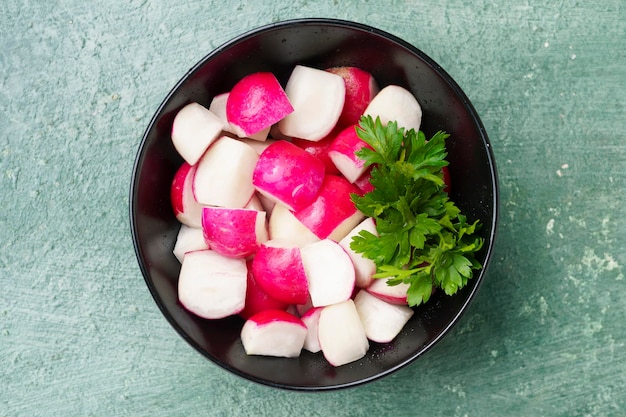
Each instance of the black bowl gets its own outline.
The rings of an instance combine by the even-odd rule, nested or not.
[[[446,335],[468,307],[484,277],[492,253],[497,223],[498,188],[494,159],[486,133],[474,108],[459,86],[437,63],[413,46],[389,33],[358,23],[331,19],[300,19],[271,24],[244,34],[224,44],[206,56],[187,73],[169,93],[154,115],[142,139],[135,162],[130,193],[130,220],[134,245],[139,264],[149,290],[166,319],[189,344],[217,365],[244,378],[273,387],[303,391],[326,390],[355,386],[387,375],[418,359]],[[388,344],[372,344],[366,356],[358,361],[336,368],[328,364],[321,355],[304,351],[298,359],[246,356],[238,334],[244,321],[237,317],[214,321],[201,319],[185,310],[177,300],[177,278],[180,266],[172,252],[179,227],[171,208],[169,190],[175,172],[182,162],[171,142],[170,133],[174,116],[180,108],[192,101],[208,106],[213,96],[228,91],[244,75],[258,71],[272,71],[284,84],[295,63],[321,68],[336,66],[355,66],[371,72],[381,87],[390,84],[398,84],[410,90],[418,99],[423,109],[422,129],[428,137],[440,129],[451,133],[448,146],[453,199],[471,220],[480,219],[484,226],[480,232],[486,243],[477,258],[484,266],[462,291],[450,297],[437,292],[426,305],[416,308],[416,313],[396,339]]]

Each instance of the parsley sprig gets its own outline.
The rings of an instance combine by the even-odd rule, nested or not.
[[[416,306],[429,300],[434,288],[440,288],[450,296],[465,286],[475,271],[483,266],[475,259],[475,254],[483,246],[483,239],[474,235],[480,224],[479,220],[469,223],[458,207],[450,199],[444,188],[442,168],[447,165],[445,142],[449,134],[439,131],[428,141],[423,132],[412,129],[407,131],[393,122],[383,125],[378,117],[375,121],[371,116],[362,116],[357,129],[358,136],[372,147],[363,147],[356,155],[372,166],[370,182],[375,189],[363,195],[352,194],[352,201],[363,214],[375,219],[378,236],[367,231],[361,231],[351,242],[351,248],[365,257],[373,260],[378,267],[374,278],[388,278],[388,285],[409,284],[408,301],[409,306]]]

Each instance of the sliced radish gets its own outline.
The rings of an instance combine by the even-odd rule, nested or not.
[[[367,292],[385,301],[393,304],[404,305],[408,304],[407,301],[407,292],[410,284],[402,283],[392,286],[387,283],[388,280],[384,278],[373,279],[373,281],[369,286],[365,288]]]
[[[240,208],[248,203],[255,191],[252,181],[252,174],[259,156],[251,147],[240,141],[223,135],[207,151],[198,163],[193,182],[193,194],[198,202],[205,205]]]
[[[289,304],[303,304],[307,302],[309,294],[307,277],[304,268],[300,248],[273,239],[260,245],[252,262],[252,268],[256,282],[270,297]]]
[[[243,258],[252,255],[262,243],[268,240],[268,235],[265,212],[251,209],[216,207],[203,207],[202,226],[205,240],[211,249],[225,256],[239,258]]]
[[[274,201],[285,205],[293,211],[307,206],[315,199],[324,180],[325,169],[323,162],[289,142],[280,140],[273,143],[265,149],[259,157],[253,173],[253,184],[257,191]]]
[[[209,319],[218,319],[239,313],[243,308],[245,303],[247,280],[247,269],[245,260],[226,257],[210,249],[188,252],[184,257],[179,276],[178,287],[179,300],[186,309],[201,317]]]
[[[288,304],[277,300],[271,297],[264,291],[260,287],[256,281],[252,268],[252,261],[248,259],[247,264],[248,273],[247,276],[247,283],[245,305],[243,309],[239,314],[242,318],[247,319],[260,311],[269,310],[286,310]]]
[[[269,221],[269,238],[290,243],[300,247],[321,240],[316,235],[297,219],[293,213],[285,206],[281,204],[275,204],[272,210]]]
[[[336,124],[342,111],[345,99],[345,84],[342,77],[325,71],[301,65],[297,65],[292,72],[285,88],[286,93],[295,110],[278,123],[279,128],[283,135],[314,141],[320,140],[330,133]]]
[[[396,121],[399,128],[402,127],[407,131],[413,129],[417,132],[421,124],[422,112],[421,106],[411,92],[402,87],[395,85],[390,85],[385,87],[376,95],[368,106],[364,114],[372,116],[375,120],[378,116],[384,126],[390,121]]]
[[[300,355],[307,333],[307,328],[303,322],[298,318],[282,310],[264,310],[250,317],[244,324],[241,331],[241,338],[245,352],[249,355],[261,355],[292,358]]]
[[[193,228],[182,224],[179,230],[173,252],[178,261],[182,263],[185,253],[192,251],[199,250],[209,249],[209,248],[204,238],[202,228]]]
[[[219,117],[222,122],[223,126],[223,131],[234,134],[234,132],[228,121],[226,113],[226,104],[228,99],[229,93],[228,92],[220,94],[213,97],[209,107],[209,110]]]
[[[360,193],[359,189],[342,177],[334,175],[326,175],[324,181],[316,198],[310,205],[301,210],[295,211],[294,215],[297,219],[320,239],[331,239],[337,242],[347,235],[364,217],[362,213],[357,210],[350,197],[352,193]]]
[[[251,137],[260,132],[265,132],[262,140],[264,140],[272,125],[282,119],[294,110],[284,90],[274,75],[269,72],[257,72],[244,77],[235,84],[231,90],[226,103],[226,110],[227,118],[234,132],[240,137]]]
[[[321,314],[323,307],[314,307],[309,309],[306,313],[301,316],[301,319],[306,326],[308,331],[304,343],[303,348],[313,353],[318,353],[321,349],[319,342],[318,333],[319,318]]]
[[[350,300],[324,307],[320,314],[318,325],[318,334],[319,342],[323,355],[330,364],[337,367],[363,358],[369,348],[369,343],[364,330],[353,300]]]
[[[190,227],[201,228],[201,218],[203,205],[197,202],[193,193],[193,181],[196,170],[196,166],[189,165],[187,162],[183,162],[175,174],[171,185],[170,194],[171,204],[175,215],[178,221]]]
[[[414,310],[406,305],[391,304],[378,298],[364,290],[360,290],[354,299],[355,305],[360,317],[366,335],[369,340],[381,343],[387,343],[393,340],[399,333],[414,313]]]
[[[175,148],[185,161],[191,165],[195,165],[210,145],[221,135],[224,125],[221,119],[215,114],[208,109],[199,104],[194,102],[187,105],[180,110],[176,115],[174,119],[171,134],[172,141]]]
[[[359,68],[350,66],[328,68],[327,71],[340,76],[344,79],[345,85],[345,100],[342,112],[337,125],[346,126],[356,124],[373,98],[379,91],[378,85],[372,74]]]
[[[318,141],[313,141],[295,138],[291,140],[293,144],[303,149],[310,154],[321,160],[324,164],[326,174],[341,174],[328,155],[329,148],[336,136],[336,132],[333,130],[330,134]]]
[[[356,125],[351,125],[340,132],[333,141],[328,150],[328,156],[336,167],[350,183],[354,183],[367,169],[365,161],[357,156],[355,153],[365,147],[370,148],[372,147],[358,137],[356,129]]]
[[[324,306],[344,301],[351,297],[355,284],[355,272],[350,258],[340,245],[329,238],[301,247],[302,260],[307,279],[311,302],[314,307]]]
[[[355,270],[355,283],[357,287],[362,288],[368,287],[372,282],[373,278],[372,277],[377,268],[375,263],[370,259],[366,258],[360,253],[355,252],[350,247],[353,237],[359,234],[363,230],[367,231],[375,235],[378,235],[373,217],[367,217],[346,235],[338,244],[344,249],[351,259]]]

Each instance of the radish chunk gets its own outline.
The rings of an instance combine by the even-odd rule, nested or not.
[[[185,253],[196,250],[200,250],[209,249],[203,235],[203,230],[200,228],[193,228],[182,224],[179,230],[174,248],[173,253],[180,263],[182,263]]]
[[[378,116],[384,126],[390,121],[396,121],[399,128],[402,127],[407,131],[413,129],[417,132],[421,124],[422,110],[418,102],[411,92],[402,87],[395,85],[390,85],[385,87],[376,95],[368,106],[364,114],[372,116],[375,120]]]
[[[331,239],[337,242],[347,235],[364,217],[362,213],[357,210],[350,198],[351,193],[360,193],[358,188],[342,177],[334,175],[326,175],[321,188],[315,200],[308,206],[301,210],[295,211],[294,214],[297,219],[320,239]]]
[[[259,157],[257,153],[249,146],[236,139],[222,136],[207,151],[198,163],[193,182],[193,192],[196,199],[199,203],[206,205],[239,208],[243,207],[249,202],[255,191],[252,181],[252,174]]]
[[[189,165],[187,162],[183,162],[175,174],[174,178],[171,185],[170,195],[172,207],[175,215],[178,221],[185,225],[196,228],[201,228],[202,205],[196,201],[193,192],[193,181],[196,170],[196,166]]]
[[[281,203],[293,210],[300,209],[310,204],[316,197],[324,180],[325,170],[323,162],[305,151],[289,142],[281,140],[273,143],[262,152],[254,169],[253,176],[253,184],[257,191],[277,203]]]
[[[209,106],[209,110],[219,117],[222,122],[223,126],[223,131],[234,134],[234,132],[228,121],[226,113],[226,104],[228,99],[229,93],[222,93],[214,96]]]
[[[285,206],[281,204],[276,204],[272,209],[269,222],[269,234],[271,239],[278,240],[301,247],[320,240],[315,234],[299,221],[291,211]]]
[[[341,114],[345,99],[345,84],[342,77],[325,71],[300,65],[296,65],[292,72],[285,88],[286,93],[295,110],[278,123],[279,128],[282,134],[291,137],[317,141],[328,135],[335,126]]]
[[[345,66],[341,67],[333,67],[326,70],[340,76],[344,79],[346,92],[345,95],[345,100],[342,112],[337,124],[344,127],[350,125],[357,124],[361,116],[373,98],[379,91],[378,85],[372,74],[357,67]]]
[[[179,276],[178,287],[179,300],[185,308],[200,317],[211,319],[218,319],[239,313],[243,308],[245,303],[247,280],[247,269],[245,260],[225,257],[212,250],[199,250],[186,253],[184,257]]]
[[[320,314],[318,325],[318,334],[319,342],[323,355],[330,364],[337,367],[355,361],[364,357],[369,347],[369,343],[364,330],[353,300],[350,299],[343,302],[327,306],[323,308]]]
[[[351,259],[355,270],[355,283],[357,287],[362,288],[368,287],[372,283],[373,275],[376,271],[376,265],[373,260],[366,258],[361,254],[356,252],[350,248],[350,245],[353,237],[357,235],[363,230],[367,231],[375,235],[378,235],[373,217],[368,217],[360,223],[339,242],[339,245],[344,249]]]
[[[252,261],[248,260],[246,264],[248,269],[245,305],[243,309],[239,314],[242,318],[247,319],[260,311],[269,310],[285,310],[288,306],[288,304],[274,299],[261,289],[255,279],[252,269]]]
[[[368,339],[375,342],[384,343],[391,342],[399,333],[414,313],[414,310],[406,305],[398,305],[389,303],[378,298],[370,294],[364,290],[360,290],[354,299],[355,305],[361,319],[365,333]]]
[[[290,304],[303,304],[307,302],[309,294],[307,277],[304,268],[300,249],[296,246],[279,242],[271,239],[260,246],[252,262],[252,269],[258,285],[270,296],[280,301]]]
[[[268,235],[266,223],[266,212],[252,209],[215,207],[203,207],[202,226],[205,240],[211,249],[225,256],[237,258],[243,258],[251,255],[256,252],[260,244],[268,240]]]
[[[313,141],[295,138],[291,140],[291,143],[303,149],[310,154],[321,160],[324,164],[326,174],[341,174],[328,155],[329,148],[336,136],[336,132],[334,131],[319,141],[313,142]]]
[[[301,317],[301,319],[306,326],[308,331],[304,343],[303,348],[313,353],[318,353],[321,349],[319,342],[318,333],[319,318],[323,307],[313,307],[308,310]]]
[[[222,120],[215,114],[198,103],[190,103],[181,109],[174,118],[171,136],[174,147],[187,163],[194,166],[207,149],[220,135],[224,127]]]
[[[353,183],[366,171],[367,167],[364,160],[356,156],[356,152],[365,147],[372,148],[357,136],[356,125],[351,125],[339,133],[333,141],[328,150],[328,155],[336,167],[349,182]]]
[[[307,332],[307,328],[303,322],[298,318],[282,310],[265,310],[254,315],[247,320],[244,324],[241,331],[241,338],[245,352],[249,355],[259,355],[294,358],[299,356],[303,347]]]
[[[325,239],[305,246],[301,248],[301,254],[307,278],[312,305],[316,307],[324,306],[344,301],[351,297],[355,284],[355,274],[351,259],[339,244],[329,239]]]
[[[279,82],[273,74],[268,72],[257,72],[244,77],[236,83],[231,90],[227,99],[226,108],[227,118],[234,132],[240,137],[251,137],[260,132],[265,132],[261,140],[265,140],[272,125],[282,119],[294,110],[285,92]]]
[[[407,305],[407,292],[409,288],[409,284],[403,283],[391,286],[387,284],[387,279],[383,278],[373,279],[372,283],[367,287],[365,288],[367,292],[389,303],[400,305]]]

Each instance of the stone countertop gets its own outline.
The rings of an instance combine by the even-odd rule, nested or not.
[[[0,9],[0,192],[3,201],[0,218],[0,416],[356,416],[614,416],[626,414],[626,282],[624,278],[626,237],[625,202],[626,176],[626,3],[620,0],[592,0],[584,2],[472,1],[334,1],[134,1],[85,2],[74,0],[40,2],[7,0]],[[135,154],[145,128],[164,96],[192,65],[216,47],[242,32],[268,23],[298,17],[330,17],[358,21],[395,34],[423,50],[451,73],[473,102],[488,131],[498,165],[501,190],[501,220],[494,261],[475,301],[451,334],[420,360],[384,379],[357,388],[321,394],[287,392],[261,386],[232,375],[203,358],[176,334],[159,312],[144,283],[134,255],[128,220],[129,184]]]

